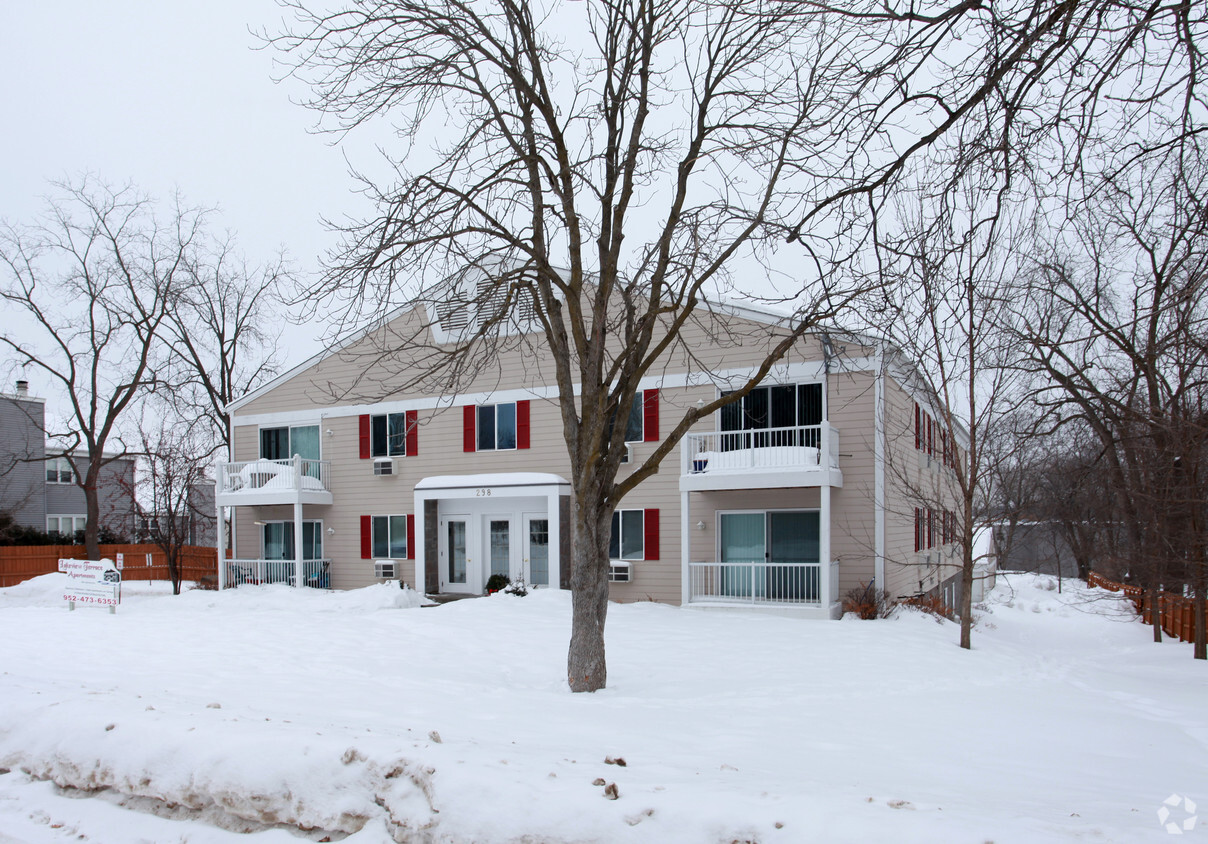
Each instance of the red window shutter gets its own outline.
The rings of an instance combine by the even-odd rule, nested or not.
[[[476,406],[471,405],[463,407],[463,452],[472,452],[476,451]]]
[[[370,432],[371,420],[369,415],[361,415],[359,418],[359,451],[360,459],[369,459],[371,455],[371,439]]]
[[[921,516],[919,508],[915,508],[914,529],[914,550],[917,552],[921,550],[921,543],[920,539],[921,529]]]
[[[530,400],[521,400],[516,402],[517,449],[530,449]]]
[[[659,433],[659,389],[645,389],[643,399],[643,414],[644,442],[658,442],[660,438]]]
[[[405,428],[406,432],[405,447],[406,456],[415,456],[418,452],[418,436],[417,411],[411,410],[405,412]]]
[[[361,528],[361,559],[369,559],[372,557],[372,517],[368,515],[363,515],[360,520]]]
[[[920,409],[919,405],[915,402],[915,446],[916,450],[919,450],[921,445],[921,428]]]
[[[409,515],[406,517],[407,551],[407,559],[413,560],[416,559],[415,537],[415,515]]]
[[[644,512],[644,537],[645,553],[644,560],[660,560],[659,535],[659,508],[647,508]]]

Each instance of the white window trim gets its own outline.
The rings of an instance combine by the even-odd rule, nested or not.
[[[70,460],[65,456],[61,455],[46,459],[44,470],[44,475],[47,484],[64,485],[74,484],[74,472]],[[55,467],[56,480],[51,480],[48,475],[52,466]],[[61,477],[65,469],[68,477],[68,480],[62,480]]]
[[[70,533],[73,534],[78,530],[82,530],[86,528],[87,518],[86,514],[47,514],[46,519],[46,528],[47,532],[58,532],[66,534]],[[59,520],[61,525],[61,520],[68,518],[72,519],[73,530],[69,531],[62,531],[57,528],[52,530],[50,527],[50,520],[53,519]],[[79,527],[75,527],[76,520],[83,522]]]
[[[646,550],[646,519],[645,514],[648,508],[618,508],[613,513],[618,514],[617,523],[622,532],[622,537],[618,539],[618,549],[621,555],[615,558],[610,555],[610,563],[629,563],[645,561]],[[624,512],[638,512],[642,514],[640,533],[642,544],[642,557],[628,558],[623,556],[623,532],[623,518],[618,515]]]
[[[519,433],[517,401],[506,401],[487,404],[475,404],[475,453],[483,453],[519,450]],[[498,407],[511,405],[513,409],[513,430],[515,445],[508,447],[498,447]],[[495,449],[482,449],[479,445],[479,438],[481,430],[481,418],[479,414],[480,410],[487,407],[494,408],[496,412],[495,417],[496,421],[495,430]]]
[[[264,527],[273,524],[279,524],[286,525],[290,533],[293,533],[294,520],[290,519],[271,519],[261,521],[259,533],[260,559],[266,559],[264,543],[265,541],[265,534]],[[310,524],[316,525],[317,535],[324,544],[323,523],[323,519],[303,519],[303,525]],[[325,555],[316,559],[320,560],[329,559]],[[290,562],[290,560],[274,560],[274,562]],[[306,560],[309,558],[302,558]]]
[[[829,424],[829,407],[827,383],[824,377],[817,377],[800,380],[785,380],[767,381],[757,384],[752,393],[756,389],[769,389],[769,398],[771,388],[791,386],[798,388],[815,384],[821,385],[821,399],[822,409],[820,426]],[[725,408],[719,408],[716,412],[716,427],[717,431],[722,431],[722,415]],[[723,390],[719,388],[716,393],[716,397],[721,399],[723,392],[733,392],[733,390]],[[737,401],[740,416],[742,412],[742,403],[746,398]],[[797,425],[793,427],[813,427],[806,425]],[[741,430],[760,430],[758,429],[737,429]]]
[[[822,523],[820,507],[791,507],[787,508],[760,508],[715,510],[715,560],[721,561],[721,516],[726,515],[740,515],[761,514],[765,516],[765,554],[767,545],[766,528],[767,528],[766,515],[773,513],[819,513],[819,532],[821,540]]]
[[[370,515],[370,547],[372,560],[379,560],[404,561],[409,559],[410,546],[407,541],[407,526],[410,522],[404,522],[404,530],[402,540],[405,547],[403,555],[399,557],[388,555],[379,555],[375,553],[374,520],[379,519],[403,518],[408,520],[413,517],[409,514],[394,513],[390,514]],[[387,549],[391,545],[389,534],[387,539]],[[389,533],[389,522],[387,522],[387,532]]]
[[[317,427],[319,431],[319,437],[320,455],[318,459],[323,460],[324,443],[323,419],[316,421],[292,421],[275,424],[259,423],[257,427],[256,442],[256,459],[269,459],[260,457],[261,447],[261,431],[267,429],[276,429],[285,428],[290,429],[308,427]],[[287,459],[292,458],[292,448],[291,453]],[[292,432],[291,434],[291,446],[292,444]]]
[[[407,450],[407,442],[409,431],[407,426],[406,415],[408,411],[370,414],[370,457],[374,459],[400,457],[409,456]],[[391,416],[403,416],[403,446],[402,451],[392,454],[389,450],[389,442],[390,438],[389,429],[389,420]],[[374,447],[374,419],[386,417],[386,452],[381,454],[376,453]]]

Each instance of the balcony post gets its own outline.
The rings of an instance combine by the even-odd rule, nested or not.
[[[301,500],[301,455],[295,454],[293,459],[294,465],[294,488],[295,492],[294,511],[295,573],[295,587],[300,588],[304,585],[303,556],[303,510]]]
[[[681,606],[687,606],[691,601],[691,579],[690,556],[691,551],[690,516],[690,493],[685,491],[681,493],[680,523],[681,541],[681,564],[682,568],[681,583]],[[686,460],[684,467],[686,471]]]
[[[217,566],[217,587],[219,591],[226,589],[226,556],[225,552],[226,540],[226,527],[224,517],[224,510],[221,504],[221,492],[224,480],[224,466],[220,465],[217,474],[215,494],[216,500],[216,544]]]
[[[832,591],[831,576],[831,488],[829,484],[823,484],[820,488],[819,539],[819,602],[821,606],[829,611]]]

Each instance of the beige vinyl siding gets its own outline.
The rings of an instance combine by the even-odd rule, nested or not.
[[[831,554],[839,563],[839,600],[850,590],[873,579],[875,572],[875,408],[876,374],[872,372],[837,372],[829,376],[827,385],[829,422],[839,433],[839,463],[843,476],[843,487],[831,490]]]
[[[398,388],[413,381],[413,373],[369,364],[387,333],[399,338],[419,326],[414,314],[404,314],[389,326],[291,376],[235,410],[233,460],[251,460],[259,455],[258,421],[287,414],[291,424],[305,424],[309,417],[320,426],[322,458],[330,462],[329,482],[335,503],[327,506],[306,505],[303,518],[324,521],[324,555],[332,560],[332,586],[349,589],[373,583],[373,560],[361,560],[360,518],[365,515],[407,514],[422,520],[414,511],[414,484],[430,476],[543,471],[571,479],[557,399],[533,398],[530,404],[530,450],[464,453],[462,409],[469,397],[434,409],[435,397]],[[867,356],[871,350],[850,344],[841,348],[827,380],[827,421],[838,430],[844,487],[831,490],[832,556],[839,560],[840,594],[873,577],[875,556],[874,453],[875,372],[843,371],[844,361]],[[745,370],[758,364],[778,335],[765,324],[730,315],[713,327],[707,318],[691,326],[644,383],[652,386],[665,376],[669,385],[660,387],[660,435],[665,437],[688,409],[742,383],[717,379],[687,387],[678,385],[686,372]],[[678,604],[682,593],[681,496],[679,490],[681,448],[675,448],[664,460],[659,471],[620,501],[620,508],[660,509],[660,559],[634,562],[632,583],[611,584],[613,600],[655,600]],[[818,488],[692,493],[689,523],[690,560],[713,561],[716,557],[716,510],[817,508],[821,497]],[[418,409],[418,454],[395,459],[395,476],[373,476],[373,461],[359,458],[359,416],[389,402],[409,402]],[[528,389],[554,395],[552,367],[535,365],[543,355],[531,345],[533,338],[512,338],[496,360],[485,360],[460,393],[476,398],[498,391]],[[815,337],[805,337],[763,383],[803,383],[822,373],[822,346]],[[260,555],[259,520],[292,519],[291,506],[237,508],[235,531],[239,557]],[[913,509],[889,504],[886,515],[890,559],[900,558],[900,547],[913,541]],[[621,467],[620,478],[635,470],[656,447],[654,443],[633,443],[634,464]],[[897,387],[897,396],[886,395],[891,415],[913,414],[913,405]],[[415,585],[415,561],[399,560],[399,579]],[[719,413],[696,423],[695,431],[719,430]],[[906,454],[913,456],[912,429]],[[704,520],[704,532],[694,526]]]
[[[928,466],[914,446],[914,397],[891,377],[886,379],[886,434],[888,444],[886,462],[886,519],[887,529],[886,570],[887,590],[895,597],[905,597],[932,590],[959,570],[956,546],[916,552],[914,548],[914,507],[939,506],[956,512],[958,503],[951,470],[939,465]]]

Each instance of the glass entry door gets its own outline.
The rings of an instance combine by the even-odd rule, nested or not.
[[[748,513],[722,513],[719,518],[720,562],[724,564],[721,569],[721,594],[731,597],[770,600],[815,601],[819,600],[819,513],[815,511],[771,511]]]
[[[487,522],[489,563],[489,576],[499,574],[512,580],[511,561],[511,520],[504,518],[489,518]]]
[[[548,517],[526,516],[524,520],[524,564],[526,581],[535,586],[549,586],[549,522]]]
[[[467,552],[467,520],[463,517],[454,517],[441,520],[441,531],[439,535],[439,550],[442,566],[442,584],[449,592],[467,592],[471,591],[468,575],[468,568],[471,561]]]

